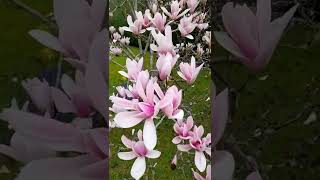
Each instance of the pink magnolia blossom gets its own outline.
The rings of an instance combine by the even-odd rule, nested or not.
[[[106,135],[108,131],[104,128],[99,128],[86,131],[83,131],[69,124],[60,122],[56,120],[30,113],[12,109],[7,109],[1,113],[1,118],[11,124],[16,133],[17,133],[25,138],[32,138],[32,140],[54,151],[71,151],[80,153],[77,157],[63,158],[57,158],[49,157],[45,159],[38,160],[34,160],[27,164],[21,171],[17,178],[19,180],[28,179],[32,179],[36,180],[45,179],[53,180],[66,178],[72,180],[78,179],[89,180],[93,178],[99,180],[104,180],[107,176],[105,169],[108,166],[107,159],[108,152]],[[38,174],[35,178],[34,174]]]
[[[190,64],[182,62],[180,63],[179,68],[180,66],[180,71],[177,72],[180,77],[185,80],[188,84],[193,84],[196,79],[204,63],[203,62],[200,66],[196,67],[195,59],[192,55],[191,59],[191,63]]]
[[[156,66],[158,70],[160,79],[163,80],[167,79],[170,76],[171,72],[179,57],[179,55],[177,55],[173,57],[171,53],[167,53],[166,55],[160,54],[160,55],[156,63]]]
[[[79,66],[83,67],[88,60],[90,46],[95,35],[97,33],[101,30],[105,14],[106,6],[106,0],[92,0],[92,3],[90,4],[85,0],[72,0],[68,1],[60,0],[54,0],[54,16],[58,26],[59,30],[59,37],[56,37],[49,33],[41,30],[33,30],[29,32],[30,35],[42,44],[52,49],[62,53],[67,57],[65,60],[78,69]]]
[[[199,0],[186,0],[187,5],[190,10],[190,13],[194,13],[196,9],[200,2]]]
[[[192,116],[189,116],[185,123],[182,119],[178,119],[177,121],[174,125],[174,130],[177,136],[172,139],[172,143],[177,144],[181,143],[182,140],[187,140],[191,138],[192,132],[191,130],[193,126],[193,120]]]
[[[161,152],[156,150],[146,148],[146,147],[143,140],[142,134],[143,134],[141,130],[139,130],[138,133],[138,140],[137,142],[129,139],[125,136],[123,135],[121,138],[122,143],[129,149],[131,149],[131,151],[127,152],[120,152],[118,153],[118,157],[123,160],[131,160],[135,158],[137,158],[136,159],[132,166],[131,171],[131,176],[136,179],[140,179],[142,177],[145,172],[146,168],[146,158],[155,159],[155,158],[159,158],[161,154]]]
[[[29,79],[22,81],[22,85],[30,97],[33,103],[37,108],[37,109],[43,113],[49,111],[49,113],[52,109],[52,103],[51,90],[49,84],[44,80],[41,81],[37,78],[32,78],[34,79]]]
[[[193,172],[194,178],[197,180],[211,180],[211,174],[212,168],[211,170],[211,165],[208,165],[206,170],[206,174],[207,173],[205,178],[201,176],[201,175],[196,172]]]
[[[164,35],[160,32],[156,33],[155,30],[151,30],[153,37],[154,38],[157,44],[158,45],[152,44],[151,43],[150,47],[154,52],[155,50],[158,54],[162,54],[167,55],[165,54],[170,53],[173,55],[171,56],[176,56],[175,47],[173,44],[172,39],[172,33],[171,26],[166,26],[165,31],[165,35]]]
[[[165,94],[165,96],[163,93],[158,85],[159,84],[155,84],[155,90],[160,99],[159,106],[159,107],[164,114],[169,118],[172,119],[182,119],[184,115],[184,114],[183,110],[179,109],[180,103],[181,105],[182,95],[182,90],[178,90],[178,88],[174,85],[168,88]]]
[[[216,40],[227,50],[240,59],[240,61],[254,71],[260,70],[268,64],[272,56],[274,50],[281,37],[282,33],[297,9],[298,5],[297,5],[292,8],[280,18],[271,21],[271,0],[257,0],[257,11],[255,15],[246,5],[241,6],[239,5],[235,6],[231,3],[227,3],[222,10],[222,19],[227,32],[215,32]]]
[[[120,40],[121,39],[121,35],[117,32],[115,32],[115,34],[114,32],[112,36],[113,40],[114,43]]]
[[[177,159],[177,154],[175,154],[171,162],[171,166],[173,166],[175,168],[177,166],[177,162],[178,158]]]
[[[132,81],[136,81],[137,79],[138,74],[142,71],[143,65],[143,58],[142,58],[137,62],[136,60],[132,60],[128,58],[127,57],[126,63],[126,67],[128,72],[120,71],[119,72],[121,75],[127,78]]]
[[[76,81],[74,82],[68,75],[64,74],[61,79],[61,84],[63,91],[57,88],[53,87],[51,88],[52,90],[52,96],[55,104],[58,111],[64,113],[73,113],[77,115],[79,117],[88,117],[95,111],[93,110],[91,101],[87,93],[87,88],[84,83],[84,77],[82,73],[78,71],[77,70],[76,77]]]
[[[200,172],[203,172],[205,170],[207,162],[204,152],[211,156],[211,133],[207,134],[207,136],[203,138],[202,137],[204,133],[204,129],[203,126],[198,126],[200,127],[194,126],[191,138],[189,140],[189,144],[180,144],[177,146],[180,151],[182,151],[186,152],[192,149],[195,150],[195,156],[194,161],[197,168]]]
[[[145,15],[144,13],[143,15],[141,11],[137,12],[136,13],[137,20],[141,22],[144,28],[145,28],[149,27],[151,23],[151,18],[150,20],[151,14],[149,9],[146,9],[145,11]]]
[[[131,32],[135,35],[139,35],[145,32],[147,30],[143,29],[143,21],[140,19],[136,19],[133,23],[132,17],[133,16],[129,15],[127,17],[127,22],[129,26],[130,27],[122,27],[123,30]]]
[[[197,26],[197,24],[193,23],[192,19],[194,18],[192,16],[188,17],[184,16],[186,17],[183,17],[180,21],[180,25],[179,23],[178,28],[180,32],[182,37],[187,37],[185,38],[193,39],[193,36],[189,33],[192,33]]]
[[[168,11],[165,7],[161,7],[162,11],[169,17],[171,18],[169,19],[176,20],[185,15],[189,10],[190,9],[187,9],[182,12],[181,12],[183,8],[179,6],[181,5],[179,3],[177,0],[173,0],[175,1],[172,1],[170,6],[171,10],[169,13]]]
[[[130,38],[128,37],[122,37],[124,38],[120,39],[120,43],[123,45],[128,46],[130,43]]]
[[[156,129],[153,119],[157,115],[159,111],[159,107],[157,102],[155,102],[155,93],[154,95],[155,88],[155,84],[158,84],[154,80],[150,79],[146,83],[142,80],[138,78],[136,85],[137,93],[138,91],[140,102],[138,99],[128,100],[123,98],[112,96],[111,101],[113,102],[113,106],[117,107],[121,112],[117,112],[114,118],[115,123],[121,128],[130,128],[138,124],[145,119],[144,125],[143,132],[143,137],[145,144],[148,149],[152,149],[156,146],[157,142],[157,138]]]
[[[149,15],[149,18],[151,22],[153,27],[157,29],[158,31],[163,32],[165,30],[167,17],[166,18],[165,14],[161,14],[158,12],[156,13],[155,14],[153,18]]]

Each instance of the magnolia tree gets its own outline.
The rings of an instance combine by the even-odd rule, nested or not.
[[[82,0],[53,0],[55,28],[59,33],[54,35],[42,30],[31,30],[29,34],[46,47],[58,52],[60,56],[56,80],[51,82],[42,77],[36,77],[22,81],[22,86],[30,97],[21,107],[14,98],[10,107],[5,109],[0,113],[0,118],[8,123],[8,127],[14,131],[9,145],[0,144],[0,152],[22,163],[23,166],[16,178],[22,180],[31,179],[35,180],[52,179],[87,180],[98,179],[103,180],[107,178],[108,157],[107,136],[108,130],[106,126],[108,117],[106,108],[107,100],[107,49],[107,30],[103,28],[103,21],[105,16],[106,0],[94,0],[90,1]],[[61,64],[67,62],[73,67],[71,73],[62,73]]]
[[[126,66],[118,73],[128,80],[126,84],[116,87],[116,91],[110,98],[113,106],[109,109],[114,113],[110,122],[114,128],[133,128],[139,124],[143,123],[143,129],[139,130],[136,138],[129,138],[123,135],[120,140],[128,150],[119,152],[118,157],[123,160],[134,160],[130,173],[133,178],[140,179],[145,173],[148,166],[148,159],[154,159],[161,158],[161,149],[157,149],[158,135],[161,131],[169,131],[165,129],[161,129],[161,125],[164,120],[171,121],[173,129],[176,135],[172,139],[172,145],[176,146],[178,151],[171,163],[176,164],[183,152],[194,158],[194,174],[196,178],[200,178],[199,172],[203,172],[207,169],[207,178],[211,179],[211,168],[210,164],[211,150],[211,132],[204,133],[204,127],[195,120],[187,106],[182,107],[184,102],[183,90],[175,82],[184,81],[190,86],[195,83],[199,73],[209,58],[211,46],[211,36],[208,30],[209,25],[207,21],[206,2],[197,0],[160,2],[155,1],[151,2],[149,8],[138,10],[136,1],[133,1],[133,14],[127,16],[127,22],[128,26],[116,28],[112,26],[109,28],[111,41],[110,42],[111,52],[114,56],[122,54],[127,55]],[[130,39],[124,35],[131,33],[138,41],[140,52],[135,55],[130,49]],[[149,69],[144,69],[144,57],[149,51]]]

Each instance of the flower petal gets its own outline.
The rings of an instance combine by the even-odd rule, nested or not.
[[[143,133],[143,138],[146,148],[150,150],[154,149],[157,143],[157,134],[155,125],[153,119],[147,119],[144,124]]]
[[[132,177],[136,179],[140,179],[143,175],[144,174],[146,169],[146,165],[145,158],[143,157],[138,157],[135,161],[131,169],[131,173],[130,171]]]

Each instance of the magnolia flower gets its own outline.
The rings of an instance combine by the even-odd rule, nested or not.
[[[117,47],[111,47],[110,49],[111,53],[115,55],[116,56],[117,56],[121,55],[122,51],[122,49]]]
[[[123,98],[112,96],[110,98],[113,103],[113,105],[119,109],[122,109],[122,111],[116,113],[114,120],[120,128],[130,128],[138,124],[144,120],[143,137],[145,144],[148,149],[152,149],[156,146],[157,140],[156,128],[153,119],[158,114],[159,110],[158,104],[155,101],[155,93],[154,95],[156,81],[155,83],[152,79],[147,80],[146,86],[144,81],[139,77],[136,83],[136,88],[139,95],[139,99],[128,100]]]
[[[136,81],[139,73],[142,71],[143,65],[143,58],[139,58],[141,59],[137,62],[136,60],[132,60],[128,58],[127,57],[126,63],[126,67],[128,72],[127,73],[123,71],[119,71],[120,74],[125,77],[132,81]]]
[[[166,18],[165,14],[163,14],[161,15],[158,11],[154,16],[153,19],[150,14],[149,17],[149,18],[152,24],[152,26],[161,32],[165,30],[166,25],[166,21],[167,17]]]
[[[179,55],[177,55],[173,57],[171,53],[167,53],[166,55],[160,54],[160,55],[156,63],[156,66],[159,72],[159,76],[161,80],[165,80],[166,78],[170,76],[171,72],[179,57]]]
[[[182,119],[178,119],[176,123],[175,123],[173,127],[175,132],[177,136],[172,139],[172,143],[177,144],[181,143],[182,140],[187,140],[191,138],[192,132],[191,130],[193,126],[193,120],[192,116],[189,116],[185,123]]]
[[[188,84],[192,84],[196,79],[204,63],[203,62],[200,66],[196,67],[195,59],[192,55],[191,62],[191,64],[186,63],[182,62],[180,63],[179,68],[180,66],[180,71],[177,72],[180,77],[185,80]]]
[[[175,154],[171,162],[171,165],[172,169],[175,169],[177,165],[177,161],[178,157],[177,159],[177,154]]]
[[[211,180],[211,173],[212,169],[211,171],[211,165],[208,165],[206,171],[207,174],[205,178],[201,176],[201,175],[196,172],[193,172],[194,178],[197,180]]]
[[[151,32],[158,46],[154,45],[156,44],[151,44],[150,47],[154,52],[155,50],[158,54],[162,54],[167,55],[165,54],[170,53],[173,55],[171,56],[176,56],[175,47],[173,44],[172,39],[172,33],[171,26],[166,26],[165,31],[165,35],[164,35],[160,32],[156,33],[155,30],[152,30]]]
[[[104,128],[98,128],[86,131],[85,132],[69,124],[60,122],[60,121],[30,113],[12,109],[8,109],[1,113],[1,118],[11,124],[15,132],[23,136],[23,138],[30,138],[34,141],[53,151],[58,152],[69,151],[76,152],[80,155],[74,157],[66,158],[52,158],[54,157],[38,160],[33,160],[24,167],[22,169],[16,179],[20,180],[27,179],[32,179],[36,180],[47,179],[51,180],[67,178],[70,179],[78,179],[89,180],[93,178],[99,180],[104,180],[107,176],[105,169],[108,166],[107,159],[108,152],[106,135],[108,130]],[[35,178],[34,174],[38,174]]]
[[[199,4],[199,0],[187,0],[186,3],[187,1],[187,5],[190,10],[190,13],[194,13],[195,11],[195,10]]]
[[[126,92],[124,87],[122,86],[117,86],[116,89],[118,93],[119,96],[122,97],[126,97]]]
[[[120,39],[120,43],[123,45],[128,46],[130,43],[130,38],[128,37],[122,37],[124,38]]]
[[[186,11],[181,12],[182,8],[177,0],[175,0],[171,2],[171,12],[169,13],[167,9],[165,7],[161,7],[161,8],[165,14],[173,20],[176,20],[185,15],[189,10],[189,9],[184,10]]]
[[[120,40],[121,39],[121,35],[117,32],[115,32],[114,34],[113,32],[112,38],[113,36],[113,41],[114,43]]]
[[[41,30],[33,30],[29,32],[30,35],[42,44],[49,48],[57,51],[63,53],[64,57],[65,56],[69,58],[64,59],[73,66],[77,68],[84,68],[88,60],[89,56],[90,46],[96,34],[101,30],[103,22],[105,16],[106,4],[106,0],[92,0],[92,3],[88,4],[87,0],[67,1],[63,0],[54,0],[54,19],[56,20],[59,31],[59,37],[56,37],[49,33]]]
[[[198,126],[200,127],[194,126],[191,138],[189,140],[189,144],[179,145],[177,146],[180,151],[186,152],[192,149],[195,150],[195,159],[194,157],[195,164],[199,171],[202,172],[205,170],[207,162],[206,163],[206,158],[204,152],[206,152],[210,157],[211,155],[211,145],[210,147],[211,141],[211,133],[207,134],[207,136],[203,138],[202,137],[204,133],[204,131],[203,126]]]
[[[256,15],[245,5],[239,5],[235,6],[231,3],[227,3],[222,10],[222,19],[227,32],[215,32],[216,40],[226,49],[234,55],[239,58],[242,63],[254,71],[260,70],[268,64],[272,56],[274,50],[285,28],[294,14],[298,6],[298,4],[292,8],[283,16],[271,22],[271,4],[270,0],[257,0],[257,10]]]
[[[178,109],[181,103],[182,97],[182,90],[179,91],[177,87],[175,85],[168,88],[165,95],[163,93],[158,85],[159,84],[155,84],[155,90],[160,99],[159,106],[159,107],[161,110],[168,118],[173,119],[178,119],[178,120],[183,118],[184,114],[183,110],[179,109]]]
[[[193,23],[192,20],[193,17],[192,16],[188,17],[184,16],[186,17],[183,17],[180,21],[180,25],[179,23],[178,28],[180,32],[182,37],[187,37],[185,38],[193,39],[193,36],[189,33],[192,33],[197,26],[197,24]]]
[[[132,17],[133,16],[129,15],[127,17],[127,22],[129,26],[130,27],[122,27],[123,30],[131,32],[135,35],[139,35],[145,32],[147,30],[143,29],[143,22],[141,20],[137,19],[133,22]]]
[[[79,117],[88,117],[92,113],[94,112],[91,101],[87,93],[87,88],[84,84],[84,78],[82,73],[78,71],[76,74],[76,81],[74,82],[68,75],[64,74],[61,79],[61,86],[63,90],[63,91],[57,88],[53,87],[51,88],[52,92],[52,96],[55,104],[58,111],[64,113],[73,113],[77,115]]]
[[[141,22],[144,28],[146,28],[150,26],[151,22],[150,19],[151,21],[151,14],[149,9],[146,9],[145,12],[144,16],[141,11],[136,12],[136,14],[137,20]]]
[[[120,152],[118,153],[118,157],[123,160],[131,160],[135,158],[137,158],[136,159],[132,166],[131,171],[131,176],[136,179],[140,179],[142,177],[145,172],[146,168],[146,162],[145,158],[155,159],[160,157],[161,153],[160,151],[155,150],[146,148],[142,135],[142,131],[140,129],[138,132],[138,142],[128,139],[126,136],[122,135],[121,140],[124,145],[129,149],[131,149],[131,151],[127,152]]]
[[[22,81],[22,85],[30,97],[33,103],[37,108],[39,110],[44,113],[45,112],[49,111],[49,113],[52,109],[52,102],[51,91],[48,83],[44,80],[41,81],[37,78],[32,78],[34,79],[29,79]]]

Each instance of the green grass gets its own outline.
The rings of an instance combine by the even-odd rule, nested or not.
[[[193,161],[193,155],[189,155],[189,159],[185,153],[184,158],[188,159],[184,169],[185,173],[185,177],[181,169],[172,170],[170,163],[176,151],[176,146],[171,141],[174,136],[173,125],[173,121],[166,119],[159,127],[157,131],[158,135],[158,143],[155,149],[156,149],[162,152],[160,158],[151,161],[150,164],[158,163],[155,169],[156,179],[168,179],[177,180],[192,179],[191,169],[196,167],[191,166]],[[208,98],[210,92],[209,88],[210,82],[210,72],[208,69],[204,68],[199,75],[197,80],[194,85],[190,86],[183,82],[179,82],[179,86],[183,89],[183,99],[182,103],[186,106],[190,107],[188,110],[192,113],[195,123],[198,125],[202,124],[205,128],[205,132],[207,133],[211,131],[210,124],[210,102]],[[110,137],[110,141],[112,144],[110,165],[111,179],[130,179],[130,170],[134,161],[125,161],[118,159],[117,154],[119,147],[117,146],[124,147],[120,139],[123,133],[130,138],[135,136],[131,136],[131,129],[121,129],[117,128],[111,130]],[[110,92],[114,92],[114,87],[118,85],[126,83],[126,80],[116,72],[123,68],[111,62],[109,71],[110,73]],[[113,60],[123,65],[125,64],[125,57],[121,56],[117,57],[113,57]],[[133,128],[136,130],[143,129],[143,123]],[[177,80],[182,79],[176,75],[176,70],[173,70],[173,75]],[[149,65],[148,56],[145,59],[145,68]],[[177,163],[181,166],[183,160],[179,159]],[[148,172],[149,178],[151,178],[151,171]],[[134,53],[138,51],[136,48],[133,48]],[[170,84],[174,84],[173,82],[169,82]]]

